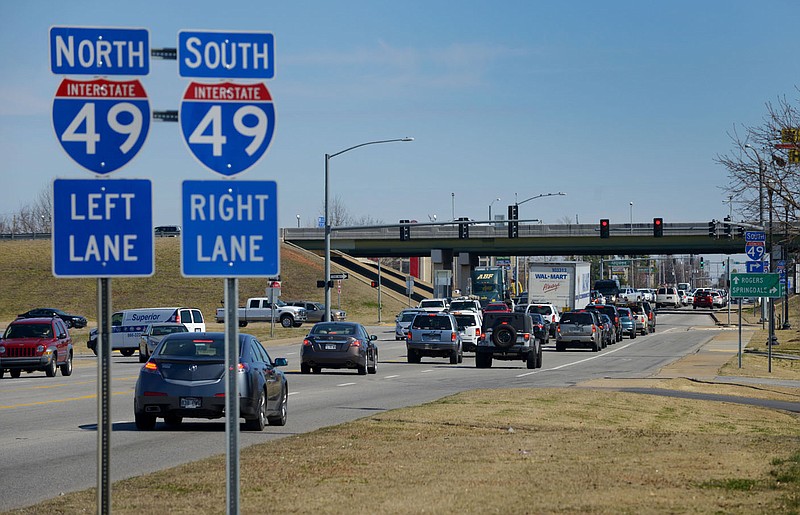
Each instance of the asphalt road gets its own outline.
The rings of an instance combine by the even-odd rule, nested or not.
[[[495,361],[491,369],[475,369],[473,354],[467,353],[462,365],[450,365],[446,359],[424,358],[421,364],[407,364],[404,342],[395,342],[393,327],[370,327],[379,338],[379,366],[377,375],[358,376],[355,371],[324,370],[322,374],[299,374],[299,344],[268,348],[272,357],[285,357],[290,361],[286,371],[290,388],[288,425],[268,428],[260,433],[241,431],[240,442],[245,454],[249,445],[329,426],[390,409],[426,402],[461,391],[479,388],[563,387],[598,378],[644,378],[706,342],[717,333],[709,316],[696,313],[659,315],[657,333],[631,340],[627,338],[597,354],[585,349],[556,353],[553,340],[544,350],[543,369],[527,370],[523,361]],[[25,374],[18,379],[3,378],[0,385],[0,511],[24,506],[68,492],[97,486],[97,359],[87,356],[76,359],[73,376],[48,378],[42,373]],[[111,414],[113,425],[111,440],[111,478],[115,481],[225,452],[225,421],[186,420],[178,430],[168,430],[160,420],[153,432],[138,432],[133,422],[133,392],[140,365],[136,356],[127,359],[115,353],[112,359]]]

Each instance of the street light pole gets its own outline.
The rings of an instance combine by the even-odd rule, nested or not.
[[[630,210],[630,234],[633,235],[633,205],[634,205],[633,201],[631,201],[629,202]]]
[[[331,320],[330,312],[331,306],[330,252],[331,248],[331,227],[329,213],[329,200],[330,192],[329,169],[329,163],[330,159],[339,155],[364,146],[378,144],[396,142],[407,142],[415,140],[409,137],[395,139],[371,141],[352,146],[333,154],[325,154],[324,179],[324,221],[325,225],[324,230],[325,247],[324,272],[325,311],[324,318],[327,322]]]
[[[490,203],[488,207],[488,219],[491,223],[492,219],[492,206],[494,202],[502,200],[499,197],[490,202]]]

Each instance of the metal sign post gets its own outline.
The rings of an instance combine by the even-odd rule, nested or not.
[[[743,299],[739,299],[738,312],[738,368],[741,369],[742,367],[742,307]]]
[[[99,278],[97,283],[98,295],[98,337],[96,346],[98,371],[97,396],[98,419],[97,430],[97,514],[111,514],[110,446],[110,438],[112,429],[110,409],[111,358],[111,280],[107,278]]]
[[[238,278],[226,278],[225,283],[224,299],[225,305],[225,358],[226,380],[225,386],[226,404],[225,408],[226,423],[227,461],[226,467],[227,487],[227,513],[232,514],[238,513],[240,488],[239,487],[239,395],[237,378],[238,374],[239,353],[238,336]]]

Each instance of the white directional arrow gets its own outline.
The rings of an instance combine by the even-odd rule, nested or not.
[[[738,284],[740,280],[738,276],[736,276],[732,281],[733,283],[738,285]]]

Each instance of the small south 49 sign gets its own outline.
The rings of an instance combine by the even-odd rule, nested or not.
[[[263,157],[273,137],[275,126],[275,111],[270,93],[263,83],[244,84],[226,83],[207,84],[191,82],[185,91],[179,113],[180,125],[184,140],[192,154],[206,167],[224,176],[232,176],[245,171],[254,165]]]
[[[113,81],[102,79],[83,81],[64,79],[60,84],[54,99],[52,114],[53,126],[60,144],[71,158],[83,167],[98,174],[107,174],[120,168],[132,160],[144,144],[150,126],[150,108],[145,90],[139,80]]]

